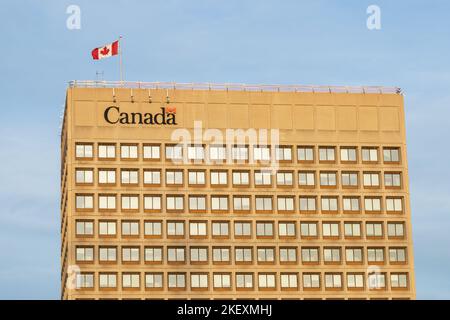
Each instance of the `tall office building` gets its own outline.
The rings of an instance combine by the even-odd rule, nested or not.
[[[415,292],[403,97],[397,88],[370,87],[251,86],[77,81],[68,87],[61,137],[61,298],[66,299],[403,299],[415,299]]]

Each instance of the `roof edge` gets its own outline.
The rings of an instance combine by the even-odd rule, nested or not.
[[[152,82],[130,81],[116,81],[94,80],[73,80],[69,82],[69,88],[119,88],[142,89],[159,89],[182,90],[209,90],[232,91],[265,92],[301,92],[324,93],[361,93],[384,94],[402,94],[402,90],[398,87],[376,86],[342,86],[320,85],[262,85],[248,84],[226,83],[189,83],[167,82]]]

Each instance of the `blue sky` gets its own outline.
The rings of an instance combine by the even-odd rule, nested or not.
[[[195,82],[228,82],[278,84],[391,85],[402,87],[405,93],[409,168],[410,176],[417,290],[418,299],[450,299],[450,171],[446,168],[450,162],[450,153],[446,143],[450,137],[450,23],[448,19],[449,1],[366,1],[362,0],[322,1],[230,0],[176,1],[172,0],[150,1],[125,0],[119,1],[10,1],[2,1],[0,16],[0,93],[2,97],[0,136],[0,202],[0,299],[59,299],[59,125],[67,81],[74,79],[95,79],[97,71],[103,71],[106,80],[118,80],[119,72],[116,57],[95,62],[90,59],[90,50],[123,35],[125,80]],[[366,9],[371,3],[381,7],[381,30],[368,30],[366,26]],[[81,8],[81,30],[69,30],[66,26],[66,7],[73,3]]]

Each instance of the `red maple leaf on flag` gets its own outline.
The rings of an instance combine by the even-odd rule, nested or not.
[[[176,113],[176,107],[172,107],[168,106],[167,108],[167,112],[170,113]]]
[[[99,52],[103,55],[104,55],[108,54],[109,50],[106,46]]]

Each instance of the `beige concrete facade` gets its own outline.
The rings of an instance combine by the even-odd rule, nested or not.
[[[415,299],[415,291],[403,96],[397,93],[261,92],[234,90],[87,88],[73,86],[68,89],[61,139],[61,298],[66,299],[343,299]],[[279,145],[285,148],[287,156],[278,162],[280,175],[260,176],[261,163],[233,163],[231,145],[224,149],[231,162],[221,163],[173,163],[166,148],[178,142],[171,139],[174,130],[184,128],[191,132],[195,121],[201,121],[203,129],[279,129]],[[115,106],[128,113],[158,113],[162,107],[176,112],[176,125],[107,123],[104,109]],[[250,182],[238,186],[233,177],[242,171]],[[197,151],[208,156],[210,151],[208,142],[203,142]],[[199,181],[195,186],[190,179],[192,172],[203,172]],[[250,158],[257,153],[251,145],[244,145]],[[313,159],[304,156],[311,149]],[[159,182],[152,172],[160,172]],[[111,117],[116,120],[116,111],[112,110]],[[223,182],[214,184],[216,177]],[[251,229],[250,235],[242,230]]]

